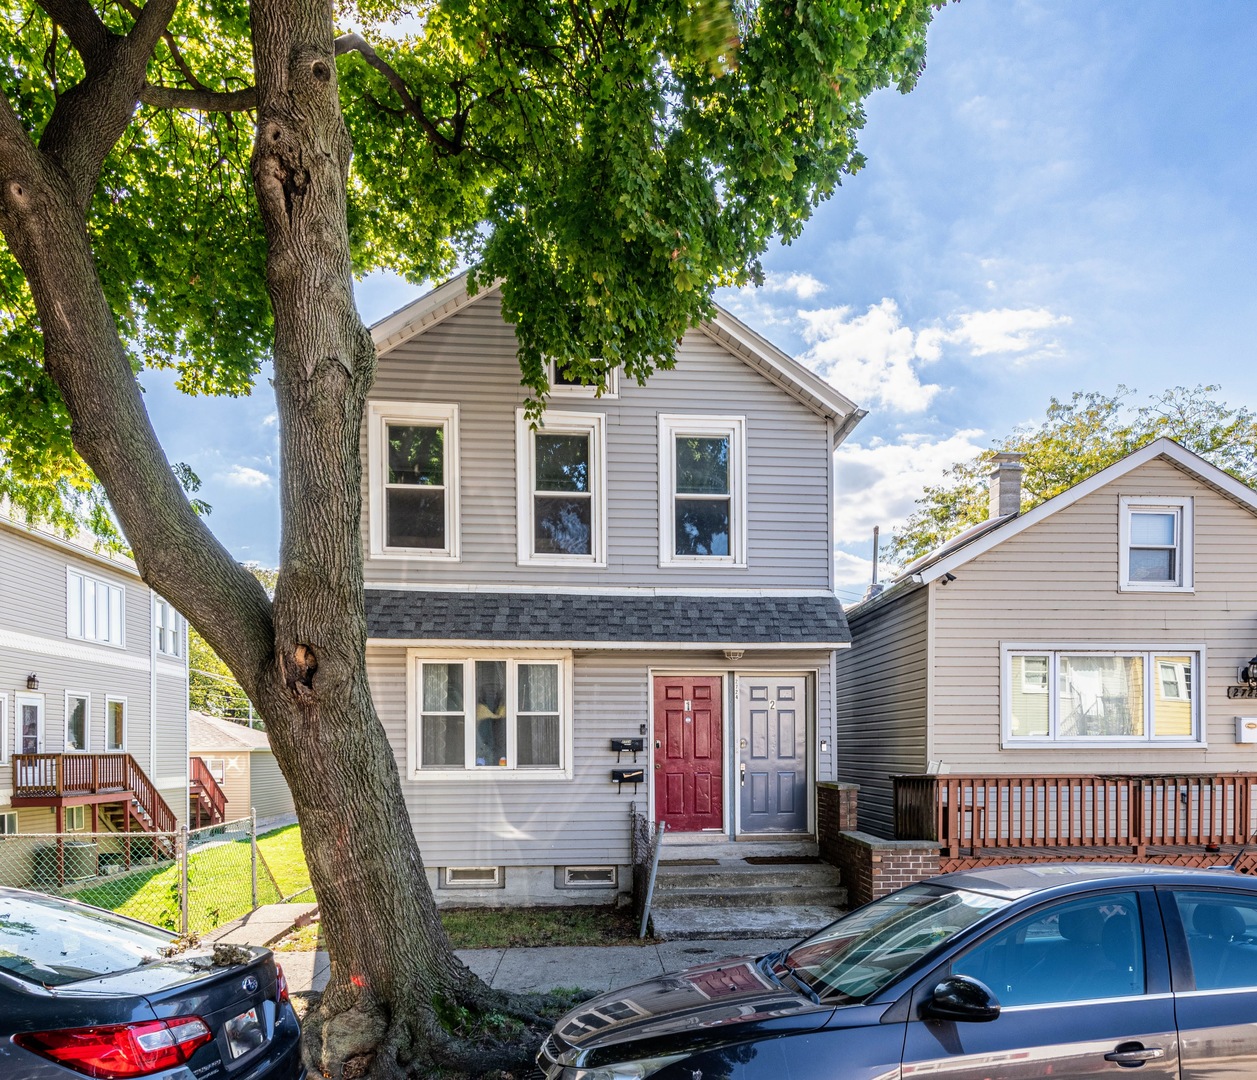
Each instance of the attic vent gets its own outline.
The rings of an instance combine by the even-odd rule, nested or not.
[[[579,887],[617,887],[617,868],[613,865],[607,866],[568,866],[562,868],[562,887],[574,888]]]
[[[485,867],[452,867],[442,868],[439,875],[441,888],[500,888],[504,887],[504,868],[497,866]]]

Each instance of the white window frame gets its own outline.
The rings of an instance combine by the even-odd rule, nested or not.
[[[67,566],[66,618],[67,638],[90,641],[111,647],[126,649],[126,590],[122,586],[82,572]],[[90,634],[84,621],[85,599],[89,583],[94,590],[104,590],[110,602],[111,613],[116,599],[118,611],[116,640],[113,635],[115,628],[112,613],[109,620],[108,636],[104,638],[95,635],[93,626]],[[93,609],[99,601],[99,595],[93,595]]]
[[[659,414],[659,449],[660,489],[659,508],[660,566],[710,567],[743,569],[747,567],[746,420],[745,416]],[[725,556],[676,555],[675,520],[675,441],[678,436],[716,437],[725,436],[730,439],[730,554]]]
[[[547,379],[549,386],[549,397],[554,398],[570,398],[605,400],[614,400],[619,398],[619,367],[613,367],[608,370],[606,380],[602,387],[591,384],[562,384],[557,381],[557,364],[555,358],[549,357],[547,361]]]
[[[1192,497],[1121,496],[1119,500],[1119,592],[1171,592],[1190,593],[1194,591],[1194,552],[1193,501]],[[1137,512],[1172,512],[1176,518],[1177,535],[1175,548],[1177,555],[1178,580],[1171,582],[1155,582],[1131,581],[1129,577],[1130,563],[1132,515]]]
[[[459,440],[459,406],[455,404],[373,401],[368,408],[368,527],[370,555],[375,558],[450,561],[460,561],[461,539]],[[389,423],[439,425],[443,427],[446,546],[440,549],[388,547],[385,515],[387,452],[386,430]]]
[[[594,568],[606,568],[607,547],[605,414],[546,410],[541,427],[534,429],[522,409],[516,409],[517,542],[517,565],[534,565]],[[572,555],[534,552],[535,507],[534,500],[535,468],[535,435],[538,431],[543,434],[571,434],[588,436],[590,449],[591,553],[587,555]]]
[[[0,693],[0,763],[8,763],[10,759],[10,751],[8,711],[8,699],[6,694]],[[16,743],[16,732],[15,734],[15,745]]]
[[[62,807],[64,832],[83,832],[87,830],[88,820],[85,804]],[[71,817],[79,819],[77,824],[71,824]]]
[[[225,757],[206,757],[204,759],[207,771],[213,780],[221,786],[225,783],[226,767],[226,761]],[[217,771],[215,768],[215,763],[217,763]]]
[[[0,813],[0,835],[18,835],[18,815],[16,811],[5,811]]]
[[[1091,643],[1009,643],[1001,646],[1001,746],[1006,749],[1043,748],[1115,747],[1157,749],[1207,749],[1206,702],[1202,690],[1207,661],[1206,647],[1203,643],[1133,644]],[[1075,656],[1084,654],[1113,657],[1142,656],[1144,689],[1144,734],[1137,736],[1091,736],[1067,738],[1057,738],[1060,693],[1059,682],[1059,660],[1062,655]],[[1013,736],[1012,731],[1012,658],[1019,655],[1047,656],[1049,660],[1049,723],[1047,736]],[[1155,707],[1157,700],[1165,700],[1160,693],[1160,676],[1156,658],[1171,655],[1191,655],[1194,669],[1192,707],[1194,737],[1156,736],[1154,730]]]
[[[158,655],[182,660],[184,653],[184,621],[182,616],[169,601],[153,593],[153,622],[156,650]],[[173,649],[163,648],[163,638],[169,636]]]
[[[127,753],[128,735],[128,700],[126,696],[111,694],[106,694],[105,699],[104,732],[103,737],[104,753]],[[120,704],[122,708],[122,738],[121,745],[114,747],[109,745],[110,733],[110,711],[113,704]]]
[[[37,709],[37,748],[36,753],[43,753],[45,749],[46,727],[46,699],[42,693],[24,692],[17,692],[14,696],[14,722],[13,729],[14,733],[13,754],[20,753],[21,735],[22,709],[24,705],[33,704]]]
[[[63,751],[67,753],[91,753],[91,693],[86,691],[68,690],[65,693],[65,708],[63,720]],[[84,739],[85,745],[81,748],[71,747],[69,739],[70,703],[72,699],[83,699],[85,704]]]
[[[466,778],[478,781],[525,781],[572,780],[573,726],[572,653],[565,650],[520,650],[410,649],[407,653],[407,752],[409,779],[427,782]],[[519,663],[557,662],[559,679],[560,764],[557,768],[519,768],[515,766],[476,766],[474,758],[474,663],[489,660],[507,660],[507,736],[508,762],[515,760],[516,727],[518,686],[516,668]],[[426,662],[446,663],[455,662],[464,664],[465,753],[463,766],[423,768],[421,762],[422,664]]]

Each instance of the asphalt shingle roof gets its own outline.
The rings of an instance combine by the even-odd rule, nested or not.
[[[832,645],[850,642],[851,636],[840,602],[833,596],[618,595],[515,592],[438,592],[372,588],[366,591],[366,611],[369,637],[380,639],[443,640],[448,639],[509,642],[562,641],[598,643],[643,642],[699,644],[769,644]]]

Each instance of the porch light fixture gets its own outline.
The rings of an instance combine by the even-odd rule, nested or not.
[[[34,691],[39,689],[39,680],[37,674],[32,672],[26,677],[26,689]]]
[[[744,654],[744,650],[727,649],[723,651],[724,658],[729,661],[736,661],[741,659]],[[1257,658],[1255,658],[1254,663],[1257,663]]]
[[[1254,656],[1240,672],[1241,680],[1245,682],[1251,687],[1257,687],[1257,656]]]

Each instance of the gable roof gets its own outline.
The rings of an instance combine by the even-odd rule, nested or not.
[[[189,710],[189,750],[194,753],[201,750],[216,750],[231,752],[269,750],[269,739],[266,733],[238,723],[200,712]]]
[[[813,411],[835,423],[833,449],[838,447],[867,413],[833,387],[722,308],[717,307],[716,317],[699,325],[699,330]],[[427,331],[464,308],[500,291],[497,285],[483,289],[473,297],[467,293],[467,273],[463,272],[373,325],[370,330],[378,353],[383,353]]]
[[[906,580],[921,585],[938,579],[1103,487],[1158,458],[1169,462],[1227,498],[1257,514],[1257,491],[1170,438],[1159,438],[1025,513],[1011,515],[975,526],[908,566],[896,583]]]

